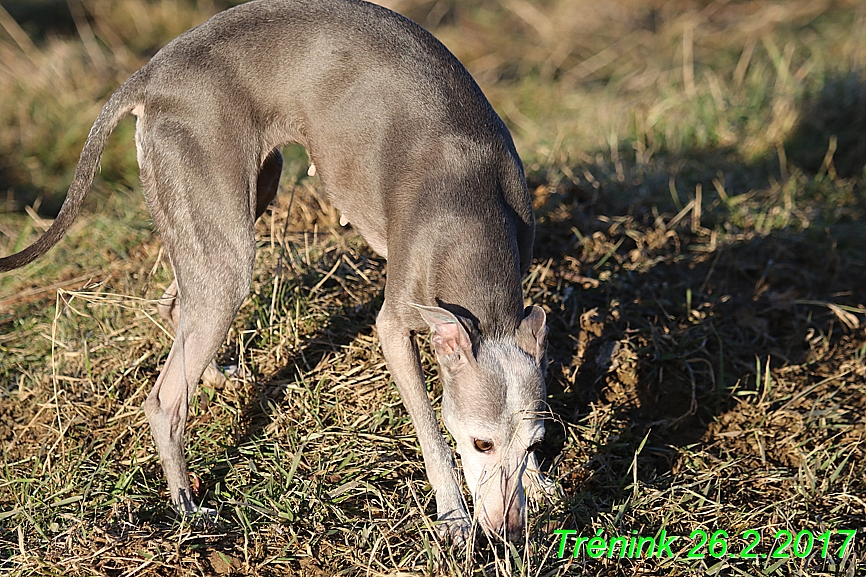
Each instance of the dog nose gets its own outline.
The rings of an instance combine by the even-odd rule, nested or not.
[[[502,515],[491,514],[486,508],[481,518],[482,527],[489,533],[495,534],[506,539],[511,542],[516,542],[522,540],[524,525],[523,512],[518,503],[512,503],[511,507]]]
[[[521,540],[524,527],[524,519],[525,499],[522,485],[518,479],[515,484],[514,475],[501,474],[496,494],[488,494],[482,505],[482,511],[480,518],[483,529],[489,533],[495,534],[512,542]],[[487,488],[492,491],[492,486]]]
[[[522,525],[513,529],[509,529],[507,532],[507,541],[515,543],[522,541],[523,537],[523,529]]]
[[[523,537],[524,525],[523,513],[515,502],[508,510],[505,521],[505,532],[507,540],[511,542],[516,542],[521,541]]]

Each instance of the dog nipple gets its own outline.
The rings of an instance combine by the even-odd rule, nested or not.
[[[347,218],[343,215],[341,215],[340,218],[340,224],[341,226],[345,226],[349,224],[349,222]]]
[[[309,167],[307,172],[308,176],[312,177],[316,175],[316,167],[314,163],[311,163]]]

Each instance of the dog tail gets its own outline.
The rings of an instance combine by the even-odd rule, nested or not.
[[[66,197],[55,220],[45,233],[31,245],[19,252],[0,259],[0,273],[9,271],[28,264],[45,253],[57,243],[66,233],[79,213],[85,198],[90,189],[108,138],[121,119],[133,110],[135,105],[142,100],[144,93],[144,74],[139,70],[115,91],[101,110],[87,138]]]

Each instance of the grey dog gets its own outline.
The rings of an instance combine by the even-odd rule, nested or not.
[[[475,518],[486,531],[514,539],[521,536],[526,508],[524,476],[537,467],[532,451],[543,438],[547,332],[545,312],[538,306],[524,307],[521,279],[531,262],[535,223],[521,162],[508,131],[465,68],[439,41],[415,23],[382,7],[357,0],[258,0],[224,11],[169,43],[115,92],[101,110],[85,144],[65,202],[49,230],[26,250],[0,260],[0,273],[28,264],[59,241],[79,213],[111,131],[129,112],[137,116],[136,145],[144,194],[171,261],[176,279],[161,301],[161,312],[175,324],[176,338],[163,368],[144,404],[174,505],[182,512],[196,512],[182,446],[189,402],[203,373],[208,369],[250,287],[255,251],[254,223],[275,196],[283,162],[277,147],[292,142],[305,146],[330,200],[388,265],[385,297],[376,325],[386,362],[417,431],[429,481],[435,492],[440,533],[457,541],[466,539],[473,524],[462,499],[453,454],[440,429],[424,384],[415,333],[430,329],[442,384],[442,420],[454,439],[475,505]]]

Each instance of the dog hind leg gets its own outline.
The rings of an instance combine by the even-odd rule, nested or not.
[[[249,292],[255,251],[253,224],[254,215],[250,205],[257,176],[255,168],[245,168],[243,158],[227,159],[209,153],[198,145],[205,137],[175,130],[177,125],[156,126],[144,124],[137,134],[140,167],[145,195],[168,252],[176,278],[163,305],[165,313],[177,326],[175,340],[162,371],[143,405],[167,480],[172,502],[182,513],[197,511],[190,488],[184,452],[184,436],[189,405],[199,380],[220,347],[243,300]],[[194,157],[195,167],[189,164],[190,157]]]
[[[189,404],[200,378],[223,342],[226,334],[249,288],[254,250],[254,245],[251,241],[246,257],[238,259],[237,255],[218,250],[210,250],[208,254],[186,255],[173,259],[178,281],[179,294],[183,296],[178,299],[179,320],[175,341],[160,375],[144,404],[144,408],[168,483],[172,502],[183,512],[195,511],[196,507],[192,500],[184,452],[184,436]],[[232,263],[231,268],[223,265],[219,271],[219,282],[204,284],[186,281],[189,267],[203,264],[190,265],[197,258],[211,265],[215,262]]]
[[[187,290],[181,285],[184,298],[180,302],[180,322],[174,343],[161,373],[144,404],[145,410],[168,482],[172,502],[184,513],[196,510],[191,495],[184,453],[184,433],[190,399],[195,391],[197,382],[221,345],[228,329],[245,295],[238,291],[201,291],[191,287]],[[239,282],[248,284],[248,275],[239,274]]]

